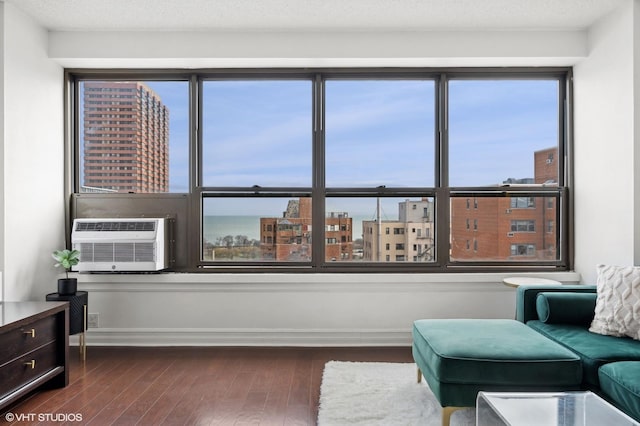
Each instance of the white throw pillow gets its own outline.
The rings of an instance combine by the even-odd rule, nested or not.
[[[624,267],[609,265],[597,265],[597,297],[594,317],[589,331],[600,334],[616,336],[628,336],[640,341],[640,267]]]

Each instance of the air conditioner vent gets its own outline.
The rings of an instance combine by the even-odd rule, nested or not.
[[[158,271],[167,268],[169,263],[168,231],[167,220],[162,218],[155,219],[143,218],[113,219],[83,219],[74,219],[74,225],[72,233],[72,247],[80,251],[80,262],[74,270],[85,271]]]
[[[155,244],[151,243],[141,242],[139,243],[83,243],[79,244],[80,258],[80,262],[106,262],[110,263],[119,262],[155,262]]]
[[[75,231],[78,232],[100,232],[109,231],[113,232],[126,231],[154,231],[156,223],[155,221],[88,221],[86,222],[78,222]]]

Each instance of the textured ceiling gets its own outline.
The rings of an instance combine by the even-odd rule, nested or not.
[[[324,31],[329,30],[366,30],[373,29],[408,30],[549,29],[583,29],[628,0],[5,0],[30,15],[43,26],[51,30],[294,30],[304,29]]]

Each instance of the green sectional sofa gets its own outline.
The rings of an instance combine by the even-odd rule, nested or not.
[[[580,357],[582,364],[582,388],[595,392],[640,422],[640,341],[624,337],[606,336],[590,332],[589,327],[594,314],[596,302],[596,286],[572,285],[529,285],[518,287],[516,295],[516,319],[547,338],[564,346]]]

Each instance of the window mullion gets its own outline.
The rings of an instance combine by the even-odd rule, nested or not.
[[[444,267],[450,263],[450,190],[447,188],[436,188],[435,207],[436,211],[435,216],[435,226],[436,232],[435,239],[436,255],[435,259],[437,264],[444,268]]]
[[[435,165],[437,173],[436,178],[436,213],[435,217],[436,227],[435,243],[436,251],[436,263],[443,267],[450,263],[450,195],[448,173],[449,175],[448,148],[448,80],[446,74],[441,74],[437,85],[436,104],[435,112],[436,116],[436,163]]]
[[[449,164],[448,159],[448,80],[446,75],[442,74],[436,86],[436,106],[435,110],[436,130],[436,160],[435,169],[436,173],[435,180],[436,187],[449,187],[448,168]]]
[[[203,237],[203,227],[200,219],[203,206],[203,200],[201,194],[200,188],[202,184],[201,165],[203,160],[201,157],[202,137],[201,131],[202,111],[202,87],[201,80],[195,74],[190,77],[189,86],[189,182],[190,193],[189,202],[190,206],[189,215],[189,220],[187,224],[187,232],[189,236],[189,242],[187,246],[188,254],[188,262],[190,270],[196,269],[200,263],[202,257]]]
[[[325,255],[325,186],[325,157],[324,130],[325,126],[324,115],[325,108],[324,101],[324,81],[321,74],[316,74],[313,83],[313,96],[312,100],[313,104],[312,111],[313,116],[312,161],[312,236],[312,266],[317,269],[324,263]]]
[[[190,81],[189,89],[190,93],[189,114],[190,127],[189,138],[189,144],[190,148],[189,153],[189,186],[192,193],[196,187],[202,186],[202,147],[202,122],[203,118],[202,113],[202,80],[196,75],[192,75]]]

